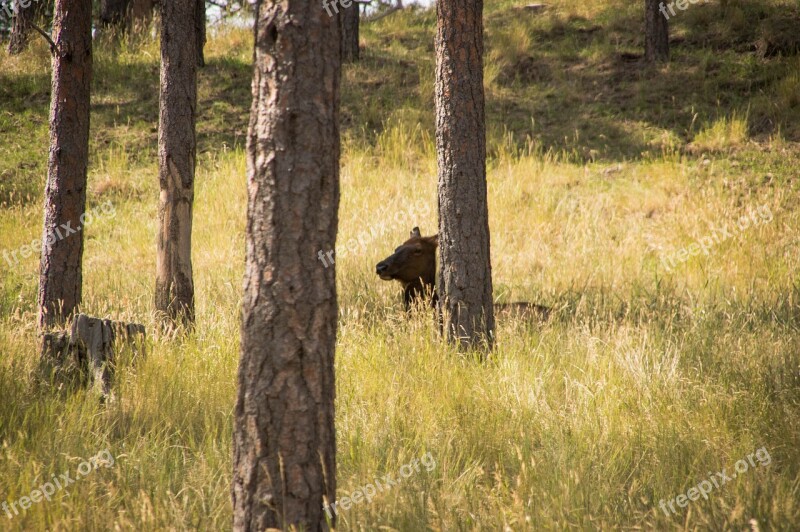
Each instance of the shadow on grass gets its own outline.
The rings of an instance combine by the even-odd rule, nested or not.
[[[502,69],[496,80],[500,88],[488,102],[490,119],[502,121],[520,140],[530,135],[547,149],[589,159],[631,159],[657,157],[666,152],[680,151],[702,125],[735,114],[747,117],[750,136],[767,136],[779,130],[790,140],[800,140],[800,106],[787,109],[772,97],[784,79],[792,75],[788,60],[780,53],[797,54],[800,35],[781,34],[774,28],[799,27],[798,9],[788,9],[743,1],[726,10],[713,3],[694,6],[673,19],[670,64],[650,66],[643,61],[643,24],[638,14],[608,12],[597,19],[609,21],[601,26],[581,17],[555,18],[541,28],[531,27],[533,49]],[[500,17],[492,26],[498,33],[508,21]],[[531,119],[537,124],[532,132]]]
[[[672,18],[672,61],[665,65],[647,65],[643,60],[643,15],[639,9],[610,9],[592,19],[555,13],[535,14],[519,9],[494,10],[486,15],[486,65],[488,147],[505,142],[497,136],[509,134],[522,150],[532,140],[542,148],[575,161],[648,159],[681,152],[699,130],[721,118],[736,115],[748,120],[749,134],[760,140],[779,132],[788,140],[800,141],[800,102],[781,102],[782,93],[792,94],[791,80],[794,73],[790,57],[800,50],[800,34],[789,30],[800,26],[800,14],[795,8],[744,1],[724,9],[715,3],[694,5]],[[380,51],[368,50],[346,89],[353,94],[344,98],[346,115],[352,120],[352,127],[370,133],[380,129],[399,106],[415,107],[423,117],[421,122],[433,135],[432,100],[418,93],[430,91],[419,72],[432,71],[434,58],[432,47],[415,47],[414,62],[409,62],[408,36],[432,45],[433,22],[429,14],[407,14],[367,30],[369,44]],[[529,39],[531,45],[520,44],[520,35]],[[381,107],[374,110],[372,100],[380,102]]]
[[[672,62],[651,67],[641,60],[643,40],[640,9],[608,10],[590,20],[579,16],[539,15],[508,8],[487,13],[487,122],[489,151],[510,141],[523,149],[531,143],[576,162],[648,159],[681,152],[702,127],[734,114],[747,120],[750,135],[762,140],[778,132],[786,139],[800,142],[800,78],[789,55],[798,53],[800,42],[795,23],[800,24],[799,9],[745,0],[724,8],[715,3],[694,5],[672,18]],[[344,66],[342,92],[342,132],[356,140],[372,145],[398,110],[433,135],[434,17],[429,10],[409,9],[374,24],[365,24],[366,47],[358,64]],[[91,143],[91,161],[110,144],[124,146],[134,165],[155,165],[157,150],[159,59],[145,54],[143,59],[121,65],[111,54],[98,57],[94,73]],[[47,150],[38,139],[46,139],[50,79],[45,76],[0,76],[0,130],[8,137],[38,140],[6,144],[4,162],[0,162],[0,205],[37,201],[45,181]],[[243,145],[249,115],[251,63],[235,58],[212,58],[199,75],[197,134],[198,153]],[[522,24],[531,44],[523,49],[509,32],[514,25]]]
[[[105,56],[96,61],[93,77],[90,129],[90,169],[95,166],[102,153],[112,145],[123,146],[133,165],[155,165],[157,160],[158,115],[159,109],[159,68],[157,58],[121,64]],[[47,173],[50,85],[49,75],[0,75],[0,133],[7,139],[0,148],[0,206],[21,205],[39,201],[44,188]],[[217,150],[224,146],[232,148],[244,144],[249,114],[251,65],[235,59],[221,59],[213,58],[198,74],[197,153]]]
[[[157,62],[143,62],[128,66],[124,75],[111,75],[100,70],[95,76],[111,80],[96,82],[92,114],[95,147],[99,149],[101,144],[120,143],[143,164],[148,163],[154,164],[157,152],[158,117],[159,109],[159,74]],[[249,117],[251,65],[235,59],[213,58],[198,73],[198,99],[196,124],[198,153],[215,150],[223,146],[233,147],[243,144]]]

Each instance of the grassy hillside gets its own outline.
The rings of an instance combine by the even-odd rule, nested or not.
[[[436,228],[436,168],[433,135],[433,12],[408,9],[362,27],[363,61],[344,70],[342,192],[337,270],[341,308],[337,356],[338,500],[390,474],[400,483],[340,513],[340,530],[505,530],[646,528],[789,530],[800,521],[800,205],[800,62],[789,27],[799,19],[795,3],[734,1],[692,5],[672,18],[673,60],[668,66],[645,67],[637,59],[642,43],[639,2],[553,0],[541,15],[518,8],[525,2],[497,0],[486,6],[486,78],[493,275],[497,301],[531,301],[552,306],[556,316],[545,324],[500,319],[496,352],[488,364],[461,357],[440,343],[429,314],[404,315],[398,286],[378,280],[373,267],[417,225],[428,235]],[[245,177],[243,146],[249,108],[252,42],[249,30],[218,29],[211,35],[200,80],[199,155],[194,227],[194,261],[198,324],[196,332],[172,337],[153,333],[157,182],[158,44],[146,35],[115,45],[100,39],[95,52],[89,206],[112,202],[114,213],[87,228],[84,262],[84,310],[91,314],[147,323],[150,334],[147,359],[119,368],[115,402],[103,408],[90,393],[53,389],[37,379],[35,321],[38,257],[18,252],[41,234],[41,201],[48,149],[49,55],[42,41],[20,57],[0,56],[0,253],[16,251],[19,261],[0,259],[0,504],[15,502],[55,476],[76,472],[83,461],[105,450],[115,459],[11,519],[0,508],[0,530],[214,530],[230,528],[231,440],[244,253]],[[681,508],[673,499],[703,485],[707,495]],[[401,467],[425,456],[427,464],[403,479]]]

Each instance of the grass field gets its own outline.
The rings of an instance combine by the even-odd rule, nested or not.
[[[640,2],[553,0],[540,16],[519,10],[515,1],[497,0],[485,6],[488,171],[493,275],[497,301],[533,301],[556,309],[547,324],[500,319],[495,353],[486,364],[461,356],[440,342],[429,314],[403,315],[399,286],[378,280],[373,266],[406,238],[411,226],[397,215],[410,204],[425,214],[411,223],[431,235],[436,227],[436,168],[433,135],[433,12],[408,9],[362,27],[363,61],[344,69],[342,90],[343,150],[339,246],[371,230],[368,247],[344,254],[337,262],[340,311],[337,363],[338,501],[389,474],[400,482],[340,512],[340,530],[436,530],[643,529],[795,530],[800,523],[800,143],[800,58],[794,54],[759,57],[758,46],[776,22],[799,20],[795,3],[734,1],[694,5],[674,18],[671,64],[645,68],[631,57],[642,50]],[[157,185],[158,44],[145,35],[114,45],[101,39],[96,47],[89,184],[89,206],[111,202],[115,213],[86,228],[83,310],[93,315],[143,322],[150,332],[147,359],[119,367],[115,402],[103,407],[91,393],[56,390],[38,380],[35,320],[38,255],[0,261],[0,503],[14,504],[54,476],[70,473],[75,482],[17,515],[0,510],[0,530],[225,530],[231,526],[231,448],[243,267],[246,194],[243,144],[249,108],[252,42],[249,30],[216,29],[207,44],[207,67],[200,72],[199,160],[194,223],[194,264],[198,325],[192,334],[169,336],[156,334],[152,306],[154,288]],[[21,57],[0,56],[0,253],[16,251],[41,235],[41,203],[48,149],[49,56],[39,40]],[[82,462],[105,451],[114,458],[81,476]],[[427,464],[403,478],[404,466],[425,455]]]

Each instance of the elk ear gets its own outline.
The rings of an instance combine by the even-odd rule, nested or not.
[[[411,232],[410,235],[411,238],[421,238],[421,235],[419,227],[414,227]]]
[[[439,234],[428,237],[427,236],[427,240],[435,246],[438,246],[438,235]]]

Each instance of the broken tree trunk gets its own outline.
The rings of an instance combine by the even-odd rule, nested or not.
[[[116,363],[115,350],[124,344],[132,347],[134,356],[144,355],[145,326],[141,324],[129,323],[91,317],[80,313],[73,321],[70,334],[65,331],[44,333],[42,354],[61,372],[70,372],[74,369],[89,377],[87,384],[91,383],[103,398],[109,397]]]

